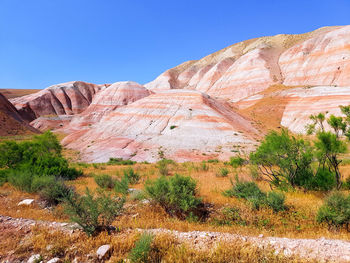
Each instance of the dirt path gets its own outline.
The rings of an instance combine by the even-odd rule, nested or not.
[[[185,242],[190,244],[197,249],[210,248],[219,242],[227,242],[241,240],[259,246],[260,248],[269,247],[273,249],[278,253],[282,253],[286,256],[295,255],[307,259],[314,259],[322,261],[327,261],[343,263],[344,262],[350,262],[350,242],[340,240],[320,238],[321,239],[296,239],[272,237],[265,237],[261,235],[257,237],[245,236],[234,234],[215,232],[204,232],[200,231],[182,232],[166,229],[136,229],[140,232],[146,231],[155,235],[163,233],[171,234],[181,242]],[[0,215],[0,230],[2,231],[8,229],[17,230],[15,229],[22,230],[29,229],[34,226],[43,226],[62,230],[70,233],[73,229],[77,227],[75,224],[67,223],[50,222],[19,218],[14,218]]]

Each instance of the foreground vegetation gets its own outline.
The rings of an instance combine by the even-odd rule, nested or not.
[[[156,257],[169,259],[175,256],[203,261],[221,262],[226,260],[214,252],[209,255],[183,247],[182,250],[170,249],[177,242],[173,240],[166,244],[168,252],[162,252],[163,247],[158,247],[158,237],[144,236],[137,242],[138,237],[126,237],[131,239],[126,248],[113,239],[113,235],[120,235],[127,229],[144,228],[164,228],[185,231],[193,230],[227,232],[249,235],[268,235],[286,237],[313,238],[325,237],[341,239],[349,239],[350,208],[349,185],[349,162],[346,161],[347,143],[345,135],[349,134],[347,119],[331,116],[327,121],[333,132],[325,132],[323,123],[327,119],[321,114],[311,118],[316,121],[308,130],[316,135],[310,139],[290,134],[287,130],[268,133],[256,151],[249,156],[236,156],[225,162],[213,159],[197,163],[188,162],[180,164],[171,160],[163,159],[156,164],[140,163],[113,158],[108,163],[100,164],[70,163],[64,158],[61,147],[57,139],[52,133],[48,132],[23,142],[7,141],[0,143],[0,197],[5,203],[0,209],[0,215],[48,220],[63,221],[70,219],[78,224],[89,237],[89,242],[101,244],[107,239],[116,246],[113,253],[116,259],[128,257],[132,262],[136,258],[140,258],[144,261]],[[242,256],[241,252],[247,247],[256,254],[251,262],[258,262],[263,258],[267,258],[273,262],[283,262],[268,251],[262,252],[252,249],[249,244],[237,247],[237,254],[224,246],[225,255],[246,259],[250,252]],[[18,210],[15,206],[24,197],[32,197],[44,201],[51,210],[43,209],[37,204]],[[40,230],[38,236],[45,236]]]

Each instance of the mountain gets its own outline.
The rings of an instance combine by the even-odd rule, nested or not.
[[[143,85],[133,82],[119,82],[112,84],[97,85],[83,82],[72,82],[56,85],[36,93],[11,100],[23,118],[31,122],[33,126],[41,130],[52,129],[69,134],[62,142],[68,147],[80,151],[84,160],[92,162],[101,162],[113,157],[120,157],[139,161],[143,160],[154,161],[163,156],[181,161],[215,158],[226,158],[236,153],[246,154],[257,145],[259,139],[270,129],[279,129],[284,126],[297,133],[303,133],[310,114],[324,112],[339,114],[339,105],[350,104],[350,26],[336,26],[321,28],[309,33],[297,35],[279,35],[252,39],[235,44],[198,60],[185,62],[159,75],[155,80]]]
[[[4,95],[0,93],[0,136],[18,135],[32,133],[38,133],[38,131],[26,123],[20,115],[16,108],[10,103]]]

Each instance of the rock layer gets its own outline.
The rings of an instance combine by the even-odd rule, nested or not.
[[[205,159],[212,155],[219,153],[224,155],[233,150],[235,146],[239,144],[251,147],[254,141],[253,137],[256,131],[249,121],[237,114],[227,105],[221,103],[198,91],[180,90],[161,91],[123,107],[118,108],[104,117],[87,131],[78,131],[64,138],[63,143],[70,148],[79,149],[86,161],[105,162],[111,157],[129,158],[139,161],[143,160],[152,161],[159,159],[159,153],[163,152],[166,157],[181,161],[197,159]]]
[[[117,82],[102,90],[96,94],[91,103],[87,109],[78,115],[73,118],[70,124],[70,128],[77,128],[88,127],[88,126],[98,122],[106,115],[117,108],[123,106],[127,105],[137,100],[141,99],[150,95],[151,93],[145,88],[139,84],[135,82],[128,81],[126,82]]]
[[[28,121],[32,121],[42,116],[59,115],[71,115],[80,113],[86,109],[90,104],[94,95],[101,89],[106,87],[106,85],[99,85],[87,83],[79,81],[69,82],[51,86],[39,92],[21,97],[15,98],[11,100],[22,116],[22,117]]]

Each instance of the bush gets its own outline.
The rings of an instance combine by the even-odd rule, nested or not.
[[[204,171],[208,171],[209,170],[209,166],[207,165],[205,161],[203,161],[200,165],[200,170]]]
[[[226,168],[221,168],[220,167],[219,172],[216,173],[216,176],[219,177],[227,177],[229,173],[229,170]]]
[[[1,186],[5,183],[7,182],[7,172],[4,170],[0,170],[0,186]]]
[[[269,207],[273,209],[274,212],[277,212],[282,211],[286,209],[285,202],[285,195],[282,193],[272,191],[267,194],[267,197],[266,202]]]
[[[129,258],[131,262],[150,262],[149,255],[149,254],[151,250],[151,246],[153,239],[153,235],[145,233],[143,233],[140,238],[135,244],[135,247],[131,250],[129,254]]]
[[[135,172],[134,171],[130,166],[128,169],[123,170],[123,173],[124,175],[128,180],[130,184],[137,184],[139,182],[140,178],[139,174]]]
[[[168,166],[169,164],[173,164],[174,162],[174,161],[166,159],[161,159],[163,160],[158,161],[157,166],[159,170],[160,175],[165,176],[167,176],[169,174],[169,170]]]
[[[132,165],[136,163],[136,161],[129,160],[125,160],[121,158],[110,158],[108,162],[106,163],[109,165]]]
[[[28,192],[32,192],[32,181],[34,176],[31,171],[25,170],[22,171],[13,169],[8,169],[7,172],[7,176],[8,182],[16,188],[22,191]]]
[[[217,159],[210,159],[206,161],[209,163],[217,163],[220,161]]]
[[[129,190],[129,180],[127,176],[123,176],[120,180],[115,180],[115,185],[114,189],[117,194],[127,195]]]
[[[65,199],[65,213],[69,215],[71,220],[81,226],[84,232],[90,236],[95,235],[105,230],[110,231],[111,227],[110,226],[116,217],[121,214],[121,213],[125,200],[122,198],[116,200],[111,198],[111,196],[106,194],[105,192],[99,191],[97,197],[86,188],[86,194],[83,196],[73,193],[69,194]]]
[[[239,156],[235,157],[230,157],[229,165],[230,164],[232,166],[236,168],[244,165],[245,161],[246,160]]]
[[[323,204],[318,211],[316,219],[319,223],[326,222],[329,227],[334,227],[338,228],[345,225],[347,230],[349,230],[348,226],[350,222],[350,196],[346,196],[339,192],[335,192],[327,198]]]
[[[336,185],[336,180],[335,173],[330,171],[328,170],[330,169],[319,169],[315,175],[311,177],[308,181],[304,183],[306,189],[310,190],[314,190],[329,191],[337,186]]]
[[[56,205],[72,194],[74,193],[73,189],[69,187],[66,186],[62,180],[54,180],[49,184],[42,188],[40,192],[39,191],[40,198],[46,202],[50,205]]]
[[[21,142],[10,141],[0,142],[0,168],[5,168],[2,173],[3,177],[6,175],[7,180],[18,189],[29,192],[36,191],[36,187],[32,188],[32,182],[34,177],[38,177],[55,176],[56,178],[73,179],[83,174],[78,170],[69,167],[66,159],[64,159],[61,153],[62,149],[56,137],[50,132],[46,132],[40,135],[35,136],[33,140]]]
[[[98,175],[94,177],[94,179],[97,185],[102,188],[106,189],[110,189],[114,188],[115,184],[115,182],[111,176],[106,174],[101,174],[103,175]]]
[[[196,182],[192,178],[188,176],[184,176],[176,174],[176,175],[170,178],[169,179],[163,176],[153,181],[147,181],[145,186],[145,190],[152,199],[163,207],[168,213],[176,216],[183,219],[190,215],[199,215],[200,218],[203,215],[198,213],[202,204],[202,200],[197,197]]]
[[[56,180],[57,180],[55,176],[33,176],[31,182],[31,192],[38,192],[47,187],[54,184]]]
[[[237,179],[235,185],[233,185],[232,189],[230,189],[224,192],[224,195],[231,197],[236,196],[234,197],[245,199],[251,204],[252,208],[257,209],[258,209],[263,205],[266,203],[266,194],[259,189],[258,185],[254,182],[242,182],[238,180]]]

